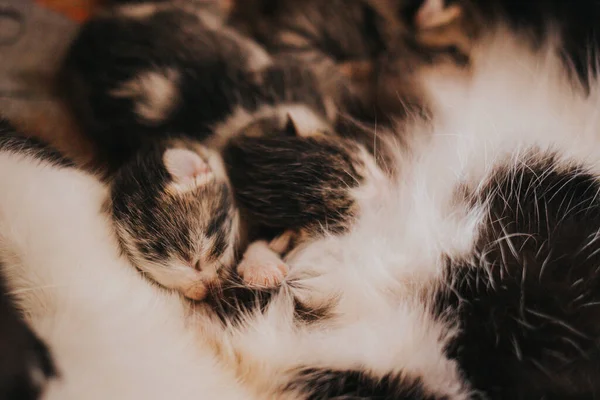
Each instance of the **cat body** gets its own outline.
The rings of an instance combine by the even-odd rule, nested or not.
[[[0,363],[0,399],[13,399],[34,400],[38,398],[50,379],[56,378],[57,370],[52,357],[45,343],[31,329],[24,320],[20,310],[16,305],[14,297],[9,289],[6,277],[7,266],[0,260],[0,351],[2,355]],[[22,149],[25,142],[33,153],[44,149],[33,139],[26,140],[16,135],[13,129],[6,121],[0,120],[0,146],[4,149]],[[56,162],[60,162],[61,158],[56,152],[46,152],[48,157]]]
[[[66,96],[81,126],[101,151],[101,159],[117,167],[132,156],[143,144],[162,138],[181,136],[201,141],[209,139],[224,141],[230,135],[234,135],[256,118],[279,118],[284,125],[288,114],[313,114],[312,118],[319,127],[326,127],[335,112],[327,98],[323,96],[318,83],[312,75],[297,65],[273,59],[260,45],[224,25],[219,17],[194,3],[163,3],[143,2],[107,8],[84,25],[74,42],[64,63],[63,74]]]
[[[585,87],[566,70],[559,41],[535,47],[523,37],[501,27],[475,47],[469,76],[431,70],[421,75],[433,115],[398,125],[405,141],[390,150],[397,162],[397,174],[374,185],[372,196],[357,200],[361,213],[345,235],[333,235],[298,247],[285,257],[290,270],[285,282],[266,299],[252,296],[234,319],[210,317],[223,311],[208,301],[186,314],[178,296],[153,286],[118,256],[118,245],[102,208],[108,194],[104,186],[85,173],[60,168],[21,153],[0,151],[2,186],[17,188],[0,196],[1,230],[5,249],[12,249],[15,268],[7,268],[7,279],[36,332],[51,346],[59,369],[73,378],[62,382],[62,398],[166,398],[181,390],[181,398],[193,397],[229,398],[217,390],[247,390],[228,395],[238,398],[322,399],[341,398],[437,399],[512,398],[594,399],[598,390],[597,321],[598,207],[598,82],[591,78]],[[207,346],[218,362],[199,350],[191,350],[194,339]],[[39,202],[41,189],[47,201]]]
[[[318,241],[292,252],[286,260],[291,267],[287,280],[289,291],[309,309],[329,305],[328,314],[307,327],[298,319],[285,327],[284,299],[275,300],[259,315],[233,333],[273,379],[276,367],[296,375],[283,375],[279,390],[309,399],[343,398],[438,399],[467,399],[596,398],[598,390],[598,276],[597,271],[598,189],[598,82],[591,80],[591,95],[567,72],[555,43],[533,51],[525,39],[501,29],[474,50],[472,78],[461,80],[452,75],[432,73],[425,78],[434,118],[401,127],[410,137],[408,146],[398,151],[400,169],[397,182],[381,186],[378,195],[361,204],[362,215],[348,234]],[[244,372],[258,380],[251,366]],[[272,360],[263,361],[267,347]]]
[[[109,8],[86,24],[72,46],[63,70],[71,102],[85,132],[95,141],[112,174],[112,200],[110,206],[123,247],[136,266],[167,287],[182,290],[189,298],[200,299],[206,294],[205,286],[216,279],[216,271],[228,275],[238,252],[246,245],[242,239],[249,236],[242,225],[257,224],[240,220],[233,195],[237,193],[219,167],[219,154],[235,136],[277,136],[293,124],[294,136],[329,133],[336,112],[315,78],[307,69],[285,60],[274,60],[257,44],[225,26],[209,11],[184,3],[138,2]],[[191,176],[180,176],[162,159],[171,143],[179,141],[181,148],[190,151],[177,153],[175,169],[191,167]],[[214,153],[206,171],[193,171],[194,165],[204,163],[199,153]],[[278,275],[282,262],[269,250],[273,261],[279,260],[271,270]],[[177,180],[193,182],[182,186]],[[164,265],[170,265],[170,272],[165,272]],[[314,146],[307,151],[317,154]]]
[[[599,158],[598,81],[593,75],[583,80],[567,66],[584,61],[578,57],[567,63],[560,29],[540,44],[502,25],[493,27],[473,50],[470,74],[428,70],[420,74],[431,115],[401,122],[396,128],[404,139],[389,150],[397,173],[376,183],[369,196],[356,200],[361,213],[344,235],[332,235],[297,247],[285,257],[290,269],[286,281],[266,298],[252,292],[243,307],[234,302],[234,310],[208,302],[191,309],[181,298],[144,280],[121,254],[108,216],[103,211],[110,191],[93,176],[52,162],[23,146],[0,148],[0,184],[7,189],[0,196],[0,228],[3,264],[7,283],[35,332],[48,344],[63,378],[47,387],[46,399],[138,398],[254,398],[309,399],[353,398],[430,399],[515,398],[593,399],[598,397],[598,303]],[[525,20],[532,15],[507,7],[502,12]]]

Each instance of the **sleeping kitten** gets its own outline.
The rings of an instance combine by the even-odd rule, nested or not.
[[[4,240],[2,242],[2,253],[0,257],[0,399],[8,399],[37,400],[42,394],[49,380],[57,377],[58,373],[50,350],[44,341],[40,339],[23,318],[22,311],[7,277],[15,267],[9,261],[10,255],[6,252]],[[0,149],[6,153],[15,152],[27,153],[36,156],[44,157],[51,163],[59,165],[68,165],[69,161],[63,158],[56,152],[45,147],[45,145],[32,138],[26,138],[16,133],[13,127],[5,120],[0,117]]]
[[[228,273],[235,260],[235,253],[240,240],[240,219],[217,153],[193,142],[180,140],[166,143],[157,142],[137,153],[136,157],[120,169],[112,180],[110,210],[122,247],[135,266],[165,287],[181,291],[186,296],[193,299],[203,299],[209,285]]]
[[[191,319],[189,303],[175,293],[158,288],[133,270],[132,265],[120,253],[111,222],[102,209],[109,196],[107,185],[96,177],[73,166],[49,146],[26,138],[0,123],[0,228],[2,268],[0,281],[7,284],[0,293],[0,399],[5,400],[39,400],[145,399],[153,400],[198,398],[198,393],[210,393],[209,397],[227,400],[261,398],[244,389],[229,370],[218,363],[214,352]],[[46,349],[37,335],[47,344],[60,376],[44,385],[53,372]],[[16,304],[32,329],[25,325],[15,309]],[[43,384],[44,392],[38,393]]]
[[[48,380],[54,378],[57,374],[51,354],[45,343],[35,334],[24,320],[16,306],[7,286],[4,271],[0,271],[0,399],[7,400],[15,399],[24,400],[38,400]],[[0,136],[2,133],[2,128],[0,128]]]
[[[315,125],[306,129],[322,128],[335,118],[335,110],[312,74],[294,63],[272,59],[262,47],[223,24],[215,14],[193,2],[140,2],[106,9],[84,25],[71,47],[64,64],[62,76],[67,99],[84,131],[98,147],[102,162],[108,162],[113,170],[133,155],[143,144],[175,134],[202,141],[213,140],[209,147],[214,148],[256,118],[270,117],[285,118],[287,114],[311,115]],[[296,118],[300,123],[308,118]]]
[[[314,240],[326,232],[339,233],[345,230],[357,213],[354,201],[370,178],[380,173],[368,151],[353,141],[321,133],[305,137],[300,136],[291,119],[284,125],[267,119],[258,121],[245,128],[242,134],[229,142],[223,150],[226,172],[220,154],[192,140],[180,139],[158,142],[142,150],[118,171],[111,184],[111,202],[109,207],[122,247],[135,266],[165,287],[178,290],[187,297],[198,300],[203,299],[211,287],[218,287],[232,278],[232,267],[239,261],[237,271],[245,284],[255,287],[268,288],[279,285],[289,270],[282,258],[289,250],[303,242]],[[238,254],[249,245],[240,261]]]
[[[233,25],[255,37],[273,53],[296,59],[311,67],[331,93],[335,94],[340,108],[345,109],[356,117],[385,121],[397,114],[403,115],[417,107],[420,99],[419,89],[414,86],[415,73],[419,66],[448,58],[453,62],[466,63],[471,39],[474,29],[469,11],[461,4],[446,4],[441,0],[411,1],[385,0],[337,0],[324,2],[318,0],[286,1],[260,0],[236,1],[230,18]]]
[[[346,233],[360,213],[356,199],[370,196],[371,186],[384,179],[384,172],[378,167],[374,157],[367,149],[356,141],[336,135],[316,134],[310,136],[290,135],[248,137],[243,135],[231,140],[223,152],[229,178],[235,193],[237,204],[259,239],[248,247],[238,267],[238,271],[242,276],[257,269],[267,261],[286,273],[289,267],[280,259],[295,248],[328,235]],[[265,242],[264,237],[272,239],[270,243]],[[277,278],[274,283],[281,282]]]

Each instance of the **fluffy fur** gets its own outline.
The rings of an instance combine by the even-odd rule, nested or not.
[[[101,162],[110,166],[112,171],[133,156],[143,145],[158,139],[181,136],[201,141],[211,140],[211,147],[216,148],[256,119],[265,118],[280,118],[285,125],[287,115],[299,114],[306,129],[328,125],[335,112],[330,101],[323,93],[315,77],[302,67],[283,60],[274,60],[260,45],[223,24],[219,17],[195,2],[143,2],[110,7],[99,13],[84,25],[68,52],[62,71],[62,81],[66,98],[85,133],[92,139],[98,150]],[[314,122],[305,122],[307,113]]]
[[[324,2],[317,0],[241,0],[236,2],[230,19],[232,24],[261,42],[274,54],[302,62],[320,78],[327,92],[334,94],[340,108],[361,119],[385,121],[404,115],[418,106],[420,97],[419,88],[414,85],[414,72],[421,65],[447,58],[464,63],[468,57],[469,37],[476,31],[474,21],[461,4],[447,4],[443,1],[433,0],[420,1],[394,0],[336,0]]]
[[[209,347],[202,345],[203,341],[189,316],[190,310],[178,295],[159,288],[145,279],[120,255],[110,219],[101,211],[108,196],[107,188],[94,177],[72,168],[63,167],[22,151],[23,145],[14,151],[3,147],[1,157],[2,171],[11,170],[0,178],[2,187],[13,188],[2,195],[0,216],[2,254],[10,289],[37,334],[49,344],[55,357],[60,378],[51,382],[44,395],[44,399],[169,398],[196,399],[203,396],[227,399],[252,398],[237,385],[234,376],[222,369]],[[140,380],[131,376],[132,371]]]
[[[239,214],[218,154],[194,142],[181,141],[159,141],[137,153],[134,159],[121,168],[111,182],[111,193],[108,212],[114,223],[122,248],[136,267],[167,288],[178,290],[190,298],[199,300],[205,297],[208,285],[230,275],[240,246],[242,233]]]
[[[236,321],[211,319],[210,302],[189,315],[178,297],[150,286],[119,255],[108,224],[100,210],[107,191],[93,177],[18,153],[0,152],[0,185],[14,189],[0,194],[0,223],[4,248],[10,251],[8,278],[35,329],[50,345],[65,379],[49,387],[48,398],[245,398],[317,399],[336,398],[432,399],[509,398],[595,398],[598,372],[597,272],[598,184],[600,84],[593,78],[584,87],[567,72],[555,42],[536,47],[500,28],[474,49],[471,75],[453,71],[422,71],[433,118],[404,123],[397,129],[405,133],[406,145],[393,151],[398,169],[397,178],[377,180],[359,202],[363,211],[349,234],[324,239],[297,249],[286,258],[291,270],[282,287],[265,302],[254,301]],[[298,302],[307,310],[329,310],[308,321],[298,316]]]

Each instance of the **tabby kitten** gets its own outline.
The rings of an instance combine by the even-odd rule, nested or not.
[[[62,76],[66,97],[83,129],[99,150],[101,162],[109,164],[112,172],[127,160],[143,145],[157,139],[180,135],[200,141],[211,139],[211,148],[218,148],[228,136],[237,132],[255,118],[274,117],[284,120],[288,114],[313,116],[308,120],[315,126],[299,126],[308,130],[325,128],[336,115],[330,100],[322,94],[319,84],[309,71],[293,63],[274,59],[258,44],[224,25],[219,17],[201,2],[137,2],[107,8],[84,25],[71,47],[65,61]],[[296,118],[299,124],[308,118]]]
[[[234,262],[236,247],[239,241],[240,219],[217,154],[193,142],[181,140],[167,143],[157,142],[138,152],[134,158],[117,172],[111,186],[110,211],[123,249],[135,266],[165,287],[178,290],[189,298],[198,299],[205,297],[208,285],[227,273]]]
[[[410,112],[419,107],[421,95],[414,82],[416,73],[420,66],[449,59],[454,63],[463,64],[467,62],[471,36],[476,32],[469,9],[458,3],[447,4],[442,0],[411,1],[387,0],[336,0],[324,2],[317,0],[258,0],[246,1],[236,1],[230,18],[233,25],[253,36],[273,53],[300,60],[313,69],[329,92],[336,96],[339,107],[362,119],[384,121]]]
[[[48,381],[57,377],[58,371],[51,354],[45,342],[39,338],[24,319],[12,292],[9,280],[7,276],[12,273],[11,268],[15,268],[6,259],[10,256],[3,247],[7,245],[3,239],[2,244],[2,256],[0,260],[0,399],[36,400],[40,397]],[[69,162],[53,150],[48,149],[44,144],[16,133],[13,127],[5,120],[0,117],[0,149],[6,153],[14,153],[18,152],[46,158],[51,164],[66,164]]]
[[[203,299],[210,286],[217,286],[229,277],[238,252],[255,239],[272,239],[281,234],[288,239],[253,244],[242,260],[239,270],[246,285],[276,286],[288,271],[280,256],[301,238],[314,237],[320,224],[330,231],[340,230],[343,222],[354,214],[351,190],[362,182],[362,157],[371,157],[358,151],[360,146],[328,138],[335,113],[314,76],[302,66],[283,60],[272,60],[259,46],[228,28],[214,23],[204,9],[196,15],[184,7],[159,3],[140,3],[115,7],[98,16],[85,26],[73,45],[65,65],[66,78],[71,82],[72,103],[90,112],[78,114],[89,133],[106,155],[112,156],[112,169],[117,171],[112,184],[111,210],[123,248],[135,265],[165,287],[176,289],[193,299]],[[288,178],[307,180],[316,166],[322,169],[302,195],[294,194],[300,186],[280,186],[281,192],[269,198],[262,195],[282,184],[266,176],[276,171],[294,171]],[[231,187],[219,163],[220,151],[228,160],[226,173],[234,178]],[[260,159],[259,152],[274,151],[275,156]],[[265,206],[278,210],[270,221]],[[251,196],[263,196],[262,201],[253,201]],[[287,227],[280,218],[293,222]],[[250,226],[246,230],[240,219]]]
[[[122,248],[135,266],[165,287],[178,290],[190,299],[201,300],[213,289],[219,290],[227,282],[234,281],[233,266],[238,264],[237,271],[245,285],[260,288],[270,288],[279,285],[289,270],[282,257],[295,246],[325,234],[344,232],[358,212],[355,202],[372,180],[381,174],[371,154],[355,141],[320,132],[309,136],[301,136],[290,118],[281,128],[276,120],[258,120],[244,129],[240,135],[228,142],[223,150],[223,160],[219,153],[193,140],[177,139],[158,141],[138,152],[132,161],[120,168],[111,183],[111,201],[109,207]]]

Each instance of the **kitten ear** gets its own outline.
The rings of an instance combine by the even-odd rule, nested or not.
[[[292,118],[290,114],[287,114],[287,119],[286,124],[284,129],[284,133],[289,136],[298,136],[298,131],[297,127]]]
[[[416,13],[414,22],[417,28],[426,30],[427,29],[432,29],[447,25],[458,19],[462,15],[462,10],[461,6],[454,4],[449,5],[445,4],[444,0],[425,0]]]
[[[190,184],[198,180],[197,178],[207,175],[211,172],[209,165],[196,153],[190,150],[177,148],[172,148],[165,151],[163,158],[164,165],[169,173],[178,184]]]

